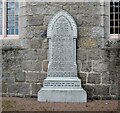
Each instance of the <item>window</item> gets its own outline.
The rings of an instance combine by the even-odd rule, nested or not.
[[[0,35],[3,37],[18,36],[19,32],[18,27],[18,23],[19,17],[18,19],[19,13],[19,4],[18,0],[2,0],[4,1],[0,2]]]
[[[116,38],[118,38],[120,33],[120,0],[111,0],[110,3],[110,33],[111,37]]]
[[[0,35],[2,35],[2,2],[0,0]]]

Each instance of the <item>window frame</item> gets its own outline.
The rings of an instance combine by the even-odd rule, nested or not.
[[[0,35],[0,39],[19,39],[19,34],[17,35],[7,35],[7,0],[2,0],[2,35]],[[19,29],[19,14],[18,16],[18,31]],[[20,4],[19,0],[18,1]],[[19,6],[20,8],[20,5]]]
[[[110,4],[111,0],[110,0],[109,5],[109,29],[110,39],[120,39],[120,34],[111,34],[110,31],[110,12],[111,14],[110,9]],[[120,20],[120,17],[119,18]]]

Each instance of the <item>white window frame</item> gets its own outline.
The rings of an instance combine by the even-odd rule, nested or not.
[[[7,13],[7,9],[6,4],[7,6],[7,0],[2,0],[2,35],[0,35],[0,39],[19,39],[19,34],[17,35],[7,35],[7,29],[6,25],[7,19],[6,17]],[[18,17],[18,30],[19,28],[19,15]],[[19,1],[19,3],[20,3],[20,2]]]
[[[120,38],[120,34],[110,34],[110,38],[116,38],[114,39]]]
[[[120,39],[120,34],[110,34],[110,4],[109,4],[109,34],[110,34],[110,39]],[[120,20],[120,17],[119,17]],[[111,1],[111,0],[110,0]],[[109,3],[110,3],[110,2]]]

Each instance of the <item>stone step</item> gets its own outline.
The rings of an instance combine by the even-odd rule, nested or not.
[[[44,80],[43,84],[44,88],[54,88],[52,87],[59,89],[60,88],[65,89],[71,88],[75,89],[73,88],[78,89],[76,88],[81,88],[81,80],[76,77],[46,77],[48,78]]]

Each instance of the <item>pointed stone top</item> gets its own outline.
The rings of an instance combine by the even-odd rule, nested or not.
[[[63,18],[67,19],[67,22],[68,20],[71,25],[72,30],[73,34],[73,38],[77,38],[77,28],[76,23],[71,15],[67,12],[63,10],[62,10],[58,12],[53,16],[53,17],[49,23],[47,31],[47,38],[51,38],[53,27],[56,21],[59,19],[65,17]]]

